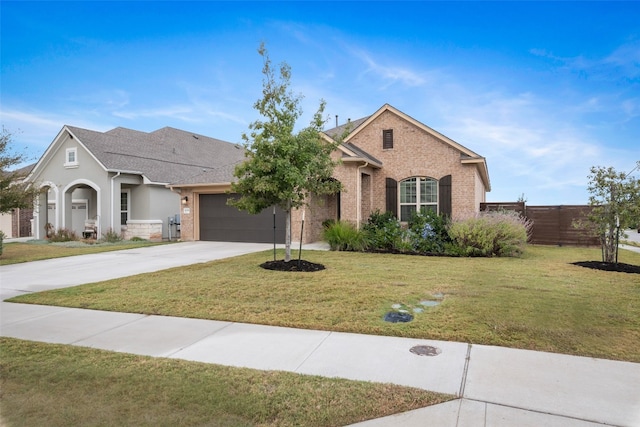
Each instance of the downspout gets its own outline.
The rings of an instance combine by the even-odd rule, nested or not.
[[[362,165],[357,167],[357,174],[356,179],[357,189],[356,194],[357,192],[357,205],[356,220],[356,224],[357,228],[360,228],[360,224],[362,219],[361,208],[361,199],[362,195],[361,182],[361,169],[365,168],[369,166],[369,162],[366,162]]]
[[[121,175],[121,172],[116,172],[118,173],[111,178],[110,199],[110,225],[111,231],[114,231],[114,183],[115,179]]]

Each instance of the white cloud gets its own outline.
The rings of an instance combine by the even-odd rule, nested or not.
[[[633,79],[640,77],[640,40],[635,40],[620,46],[608,56],[602,60],[602,64],[610,65],[620,70],[621,73],[628,78]]]
[[[35,161],[42,155],[64,125],[71,125],[99,131],[103,131],[115,127],[103,122],[87,120],[86,114],[62,113],[55,113],[32,110],[23,110],[11,107],[7,108],[5,102],[0,113],[2,124],[12,133],[13,141],[17,147],[25,147],[26,155],[29,161]]]
[[[528,51],[533,55],[549,59],[572,71],[583,72],[592,78],[603,80],[614,80],[625,79],[634,80],[640,77],[640,40],[634,40],[619,46],[609,54],[605,56],[588,58],[581,54],[576,56],[568,57],[558,56],[545,49],[535,48]]]
[[[120,109],[112,112],[113,116],[130,120],[135,120],[145,118],[168,118],[188,122],[197,122],[198,120],[194,113],[193,107],[177,105],[176,106],[158,107],[160,108],[133,110],[135,109],[125,110]]]
[[[409,68],[397,66],[383,65],[380,60],[376,60],[367,52],[361,49],[353,51],[356,57],[366,64],[367,68],[361,75],[374,74],[384,81],[382,88],[384,89],[396,83],[399,83],[410,87],[421,86],[425,84],[427,80],[424,76],[417,73]]]

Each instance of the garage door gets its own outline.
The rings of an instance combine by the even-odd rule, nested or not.
[[[256,215],[252,215],[227,205],[228,198],[234,196],[225,194],[199,195],[200,235],[200,240],[211,241],[250,242],[269,243],[273,242],[274,230],[273,209],[269,208]],[[276,207],[276,242],[281,244],[285,242],[285,213],[280,209]]]

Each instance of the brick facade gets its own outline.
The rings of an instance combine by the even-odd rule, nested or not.
[[[479,171],[480,167],[487,167],[483,159],[477,156],[464,163],[463,158],[471,157],[468,150],[462,151],[463,147],[451,142],[445,137],[391,108],[383,109],[373,119],[356,130],[348,141],[380,162],[383,166],[367,165],[367,161],[357,162],[343,162],[336,167],[333,176],[343,184],[344,189],[340,196],[341,200],[339,218],[360,225],[376,210],[386,211],[386,179],[391,178],[398,182],[414,177],[426,177],[438,180],[451,174],[452,187],[451,192],[452,217],[459,218],[467,217],[478,213],[480,203],[485,201],[485,195],[488,190]],[[383,130],[393,130],[393,148],[383,148]],[[310,236],[305,233],[302,242],[311,242]],[[336,220],[338,215],[331,216],[324,212],[322,214]],[[340,157],[341,153],[336,151],[334,159]],[[294,239],[299,237],[294,230]]]

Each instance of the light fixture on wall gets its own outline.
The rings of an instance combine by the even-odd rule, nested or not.
[[[184,205],[186,205],[188,201],[188,196],[184,196],[181,200],[181,203]]]

